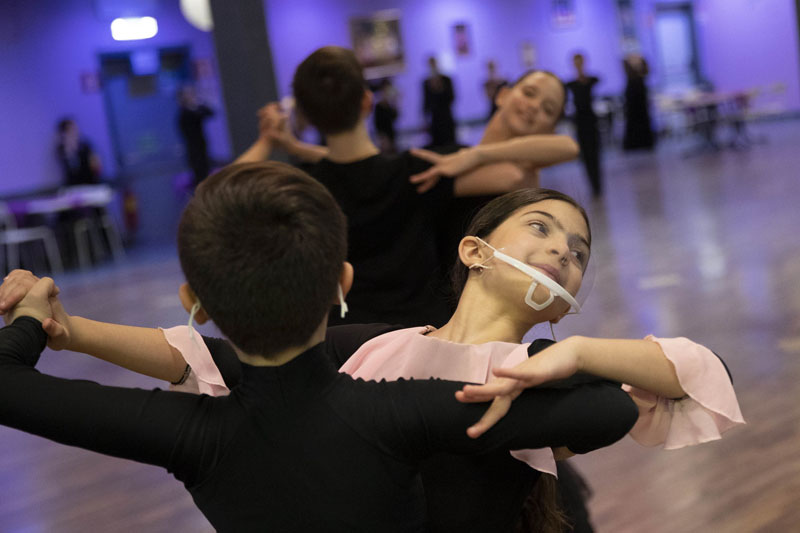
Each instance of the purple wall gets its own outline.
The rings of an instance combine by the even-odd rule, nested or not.
[[[436,0],[377,0],[364,7],[364,2],[356,0],[265,0],[265,8],[280,92],[288,95],[294,67],[310,52],[323,45],[351,46],[347,19],[386,9],[400,8],[402,37],[406,55],[406,71],[395,78],[395,83],[402,94],[400,127],[421,125],[421,81],[427,74],[426,57],[436,53],[442,70],[453,78],[457,95],[455,114],[461,120],[480,118],[487,114],[488,104],[483,94],[482,83],[486,75],[486,60],[496,59],[501,75],[513,79],[523,72],[520,44],[529,40],[536,48],[538,67],[550,69],[563,76],[571,76],[571,51],[582,49],[589,55],[588,67],[604,79],[598,90],[600,94],[620,91],[623,83],[618,39],[614,37],[618,32],[614,0],[577,0],[576,25],[570,29],[555,29],[551,19],[551,2],[538,0]],[[453,49],[452,26],[460,21],[469,24],[473,52],[468,56],[456,56]]]
[[[400,127],[421,125],[421,80],[426,76],[426,56],[436,54],[444,71],[453,77],[457,92],[456,115],[462,120],[484,117],[488,106],[482,91],[486,60],[495,59],[503,76],[514,79],[523,69],[519,45],[527,40],[536,47],[537,65],[565,77],[571,76],[570,53],[581,49],[588,54],[588,69],[603,78],[597,93],[620,93],[624,84],[616,0],[576,0],[576,22],[572,28],[560,29],[554,26],[551,0],[373,0],[366,9],[362,0],[264,0],[279,89],[288,95],[293,68],[311,51],[326,44],[349,46],[348,18],[386,9],[400,9],[407,68],[395,81],[402,94]],[[123,43],[112,41],[108,21],[99,19],[92,0],[43,0],[36,2],[0,1],[0,194],[22,192],[58,184],[61,176],[53,155],[54,123],[61,115],[73,115],[99,152],[110,175],[115,169],[102,92],[85,94],[80,87],[80,73],[98,73],[98,53],[189,44],[194,58],[215,63],[212,36],[194,29],[181,17],[176,0],[147,3],[159,22],[159,34],[151,40]],[[800,110],[800,73],[794,0],[695,0],[699,52],[704,72],[721,92],[782,82],[787,86],[783,101],[788,110]],[[637,0],[636,16],[643,53],[652,58],[656,44],[652,36],[655,4],[669,3],[662,0]],[[211,154],[221,159],[231,156],[222,112],[207,125]],[[473,51],[467,57],[453,54],[452,24],[468,23]],[[199,84],[221,111],[219,85],[215,76]],[[650,80],[658,85],[658,71]]]
[[[149,15],[157,17],[160,31],[156,37],[142,41],[116,42],[110,37],[110,20],[99,20],[92,0],[46,0],[35,2],[16,2],[0,0],[0,78],[0,114],[0,194],[24,192],[57,185],[61,179],[60,171],[54,157],[55,123],[63,115],[74,116],[83,132],[92,142],[102,159],[107,175],[114,175],[113,152],[102,92],[86,94],[81,90],[80,73],[99,73],[98,53],[182,45],[190,45],[193,59],[207,59],[215,66],[212,35],[195,29],[182,19],[177,1],[159,2]],[[211,154],[227,158],[229,151],[223,111],[206,125]],[[218,85],[216,77],[198,83],[201,90],[212,98],[212,104],[221,110]]]
[[[769,86],[776,83],[783,83],[786,87],[785,95],[777,99],[790,110],[800,110],[800,62],[798,43],[797,13],[794,0],[696,0],[695,7],[699,37],[701,41],[701,60],[708,77],[722,90],[738,90]]]
[[[721,92],[765,88],[777,83],[785,84],[785,93],[776,98],[786,111],[800,111],[800,58],[798,50],[798,32],[795,0],[671,0],[638,0],[635,4],[637,28],[643,54],[650,60],[651,74],[650,83],[657,87],[661,78],[655,58],[658,49],[654,29],[657,5],[692,3],[701,73]]]
[[[264,0],[280,92],[288,95],[293,70],[303,57],[320,46],[331,44],[349,47],[348,18],[386,9],[399,9],[401,13],[401,30],[406,53],[406,71],[396,77],[395,83],[402,93],[400,127],[416,126],[421,123],[420,81],[426,76],[426,56],[437,53],[442,70],[453,77],[457,94],[455,110],[458,119],[465,120],[484,116],[488,107],[480,87],[485,75],[485,61],[497,59],[502,75],[512,79],[521,72],[520,44],[528,40],[536,47],[538,67],[549,69],[564,77],[571,76],[570,54],[579,48],[588,54],[588,69],[603,78],[597,94],[620,93],[624,86],[620,33],[615,0],[576,0],[576,24],[569,29],[557,29],[553,23],[552,2],[548,0],[393,0],[373,0],[367,9],[360,0]],[[699,53],[704,72],[721,92],[780,82],[786,83],[785,104],[789,110],[800,110],[800,77],[794,0],[696,0],[694,4]],[[637,29],[643,52],[654,69],[650,82],[657,87],[659,75],[654,57],[657,49],[653,31],[656,4],[676,3],[669,0],[636,0],[635,7]],[[470,27],[472,54],[465,57],[454,56],[452,40],[452,24],[465,21]]]

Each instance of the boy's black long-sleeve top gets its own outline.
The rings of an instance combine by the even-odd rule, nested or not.
[[[523,392],[504,419],[478,440],[467,437],[465,429],[481,417],[488,404],[459,404],[452,395],[464,384],[437,380],[364,383],[337,372],[323,342],[278,368],[243,365],[241,383],[226,397],[101,386],[90,381],[69,380],[42,374],[33,368],[47,340],[39,321],[24,316],[0,331],[0,423],[63,443],[163,467],[184,483],[202,512],[218,531],[422,531],[425,526],[425,505],[418,472],[420,461],[438,452],[472,454],[494,450],[563,446],[580,453],[613,443],[629,431],[638,416],[634,404],[623,391],[597,383],[570,390],[542,389]]]

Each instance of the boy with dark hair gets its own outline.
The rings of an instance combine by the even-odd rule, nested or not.
[[[302,172],[278,163],[231,166],[203,182],[184,212],[179,229],[179,255],[189,284],[180,289],[184,306],[194,311],[204,302],[199,318],[212,318],[229,338],[242,364],[242,379],[227,398],[109,387],[40,374],[33,368],[61,312],[55,285],[48,277],[38,282],[5,317],[13,324],[0,330],[0,423],[63,443],[165,467],[185,484],[201,511],[218,531],[422,531],[425,525],[424,501],[418,474],[419,461],[437,452],[480,453],[490,450],[565,446],[578,453],[613,443],[631,429],[638,411],[623,390],[599,383],[576,389],[539,389],[520,394],[509,413],[480,439],[470,439],[463,429],[481,416],[486,404],[457,404],[452,395],[464,384],[439,381],[364,382],[336,372],[324,342],[327,307],[349,289],[353,269],[341,260],[345,255],[344,219],[328,191]],[[511,398],[498,398],[470,435],[477,436],[503,414]]]
[[[356,127],[361,119],[361,106],[365,96],[366,86],[361,67],[355,55],[349,50],[331,46],[322,48],[314,52],[297,67],[293,79],[293,90],[296,101],[306,119],[326,136],[344,133]]]
[[[457,171],[457,180],[438,180],[438,176],[423,184],[411,183],[410,178],[427,169],[431,164],[407,151],[399,154],[381,154],[370,138],[366,121],[372,110],[372,93],[368,90],[358,61],[351,50],[328,45],[313,52],[297,67],[293,80],[293,90],[298,111],[326,137],[327,148],[298,142],[291,134],[287,122],[274,103],[261,112],[261,136],[237,161],[261,161],[267,159],[274,145],[284,148],[291,155],[314,162],[302,168],[328,188],[346,215],[348,222],[348,260],[353,264],[356,274],[349,298],[350,313],[345,320],[349,323],[383,322],[410,325],[420,324],[443,325],[449,317],[447,294],[439,284],[438,252],[434,227],[437,215],[453,197],[504,193],[526,185],[521,174],[495,162],[529,158],[539,150],[552,150],[552,144],[520,144],[470,150]],[[577,156],[574,140],[564,137],[566,160]],[[337,312],[330,316],[330,324],[343,323]]]
[[[353,274],[350,266],[345,266],[346,241],[344,216],[326,190],[300,170],[285,164],[245,164],[220,171],[223,176],[203,185],[202,194],[197,195],[182,216],[178,231],[178,247],[181,266],[188,284],[183,291],[183,300],[199,300],[205,313],[214,317],[214,322],[243,352],[267,357],[286,348],[301,346],[311,338],[337,298],[337,282],[346,285],[350,282],[339,278]],[[231,295],[248,294],[245,302]],[[197,298],[189,294],[189,286]]]

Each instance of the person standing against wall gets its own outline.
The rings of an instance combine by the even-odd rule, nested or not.
[[[397,91],[390,78],[386,78],[380,82],[378,89],[378,96],[373,115],[374,126],[377,135],[378,145],[382,152],[393,153],[397,152],[395,122],[398,116],[397,99]]]
[[[648,64],[642,56],[637,54],[630,54],[624,58],[623,64],[627,78],[624,109],[626,122],[623,143],[623,149],[628,150],[645,149],[649,150],[653,149],[655,142],[649,109],[649,99],[648,90],[645,80],[649,72]]]
[[[487,119],[491,119],[497,109],[495,98],[500,88],[508,85],[508,80],[498,75],[495,60],[489,60],[487,63],[487,78],[483,84],[483,89],[490,106],[490,110]]]
[[[592,92],[595,85],[599,82],[599,78],[587,75],[585,71],[585,58],[583,54],[577,52],[573,57],[573,63],[576,73],[576,78],[570,81],[566,85],[572,96],[574,108],[574,121],[582,159],[594,197],[602,196],[602,184],[600,160],[600,137],[598,127],[598,120],[593,108],[593,97]]]
[[[423,108],[428,124],[431,147],[449,145],[456,143],[455,123],[452,112],[452,107],[455,97],[451,78],[443,74],[439,71],[436,58],[432,56],[428,60],[430,75],[423,81]]]
[[[77,123],[71,118],[63,118],[57,123],[58,141],[56,150],[58,159],[63,171],[63,185],[67,186],[78,185],[94,184],[99,183],[102,169],[100,158],[94,151],[91,145],[86,139],[81,137]]]
[[[210,174],[211,164],[208,152],[204,129],[204,124],[207,119],[214,115],[214,111],[206,105],[200,102],[193,87],[185,86],[178,91],[179,110],[177,118],[178,127],[185,144],[186,158],[187,163],[192,170],[195,186]]]

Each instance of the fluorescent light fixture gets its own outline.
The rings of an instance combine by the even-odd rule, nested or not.
[[[158,27],[156,19],[152,17],[137,17],[135,18],[118,18],[113,20],[111,24],[111,31],[113,39],[118,41],[139,40],[152,38],[158,33]]]
[[[190,24],[199,29],[207,32],[213,30],[213,21],[210,6],[210,0],[180,0],[180,9],[186,19]]]

